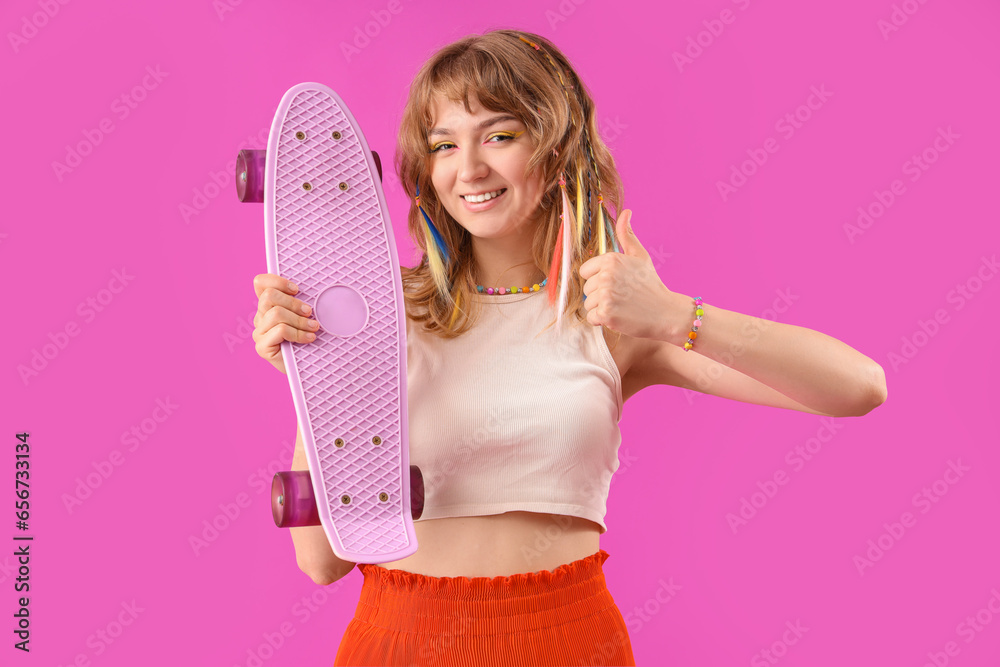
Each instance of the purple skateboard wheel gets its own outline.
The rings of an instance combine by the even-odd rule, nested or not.
[[[309,471],[283,471],[275,474],[272,480],[271,498],[272,504],[272,513],[276,526],[282,528],[321,525]],[[422,513],[424,497],[424,486],[421,472],[417,466],[410,464],[411,502],[411,513],[414,520],[418,519]]]
[[[311,479],[308,471],[284,471],[275,474],[272,481],[272,514],[277,527],[290,527],[320,525],[318,510],[312,488]]]
[[[266,151],[255,149],[244,149],[239,152],[237,158],[235,179],[238,197],[241,202],[248,203],[262,203],[264,198],[264,190]]]

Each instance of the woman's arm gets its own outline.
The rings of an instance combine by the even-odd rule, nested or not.
[[[653,340],[652,344],[643,343],[640,356],[629,365],[641,364],[638,377],[631,379],[631,388],[660,384],[692,385],[699,391],[756,403],[800,409],[832,417],[865,415],[886,400],[887,392],[884,370],[878,363],[833,337],[806,328],[755,317],[704,304],[702,321],[690,351],[682,350],[696,316],[693,298],[672,291],[663,284],[649,255],[631,228],[631,210],[625,209],[618,217],[615,230],[624,252],[606,252],[590,258],[580,266],[579,274],[585,281],[587,320],[593,325],[601,324],[631,337]],[[734,372],[718,372],[724,366]]]
[[[692,350],[686,353],[681,350],[690,328],[690,322],[677,320],[671,328],[663,332],[663,342],[676,347],[672,355],[681,365],[689,361],[695,367],[695,359],[681,356],[699,354],[726,366],[821,414],[836,416],[861,416],[885,402],[887,394],[885,373],[878,363],[839,340],[814,330],[730,311],[705,303],[703,320]],[[701,391],[711,394],[718,376],[711,373],[698,373],[698,377],[686,377]],[[691,297],[675,294],[671,297],[680,300],[671,313],[693,310]]]
[[[338,580],[350,572],[357,564],[339,558],[335,555],[322,526],[306,526],[289,528],[293,541],[298,567],[319,585],[328,585]],[[308,463],[305,454],[303,436],[298,428],[292,465],[292,470],[309,470]]]

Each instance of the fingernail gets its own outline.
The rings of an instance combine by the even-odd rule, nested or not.
[[[299,290],[296,284],[291,282],[289,282],[289,286],[290,290],[294,292]]]

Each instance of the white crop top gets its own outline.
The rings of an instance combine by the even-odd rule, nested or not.
[[[472,295],[483,304],[480,319],[464,334],[447,340],[426,332],[407,318],[409,461],[421,468],[425,489],[422,519],[498,514],[516,510],[570,515],[592,520],[606,533],[604,519],[611,477],[618,468],[622,407],[621,376],[602,335],[602,328],[563,314],[562,340],[557,339],[554,324],[542,332],[555,316],[544,291],[498,295]]]

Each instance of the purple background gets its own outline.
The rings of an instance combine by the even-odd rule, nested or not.
[[[738,403],[666,386],[653,386],[626,403],[620,468],[612,484],[603,546],[608,584],[627,621],[639,665],[765,665],[765,648],[789,666],[950,664],[962,667],[1000,665],[1000,542],[998,538],[997,305],[998,5],[987,0],[811,3],[776,0],[623,3],[596,0],[454,4],[421,0],[338,2],[215,1],[162,3],[10,1],[0,7],[5,138],[0,256],[5,276],[3,438],[8,444],[0,462],[0,604],[3,665],[330,665],[359,596],[359,572],[323,589],[296,568],[290,536],[272,525],[266,489],[273,471],[288,468],[296,421],[286,379],[256,355],[250,333],[256,303],[251,277],[266,270],[260,208],[238,204],[230,163],[240,147],[261,147],[283,91],[302,81],[322,81],[341,94],[388,165],[409,81],[431,52],[456,38],[501,26],[543,33],[564,50],[596,97],[600,129],[621,170],[635,230],[667,287],[719,307],[811,328],[841,340],[883,364],[889,400],[866,418],[835,419],[833,431],[816,415]],[[14,433],[31,433],[31,655],[14,650]],[[404,224],[407,202],[390,168],[385,183],[403,264],[416,261]],[[765,144],[777,148],[726,196],[718,186]],[[734,532],[727,521],[745,498],[763,506]],[[780,470],[791,480],[769,497],[753,493]],[[811,444],[820,450],[799,465],[787,453]],[[873,547],[885,552],[863,570],[855,562]],[[897,539],[888,530],[908,511],[913,519]],[[953,478],[949,461],[968,469]],[[859,207],[873,214],[859,226]]]

